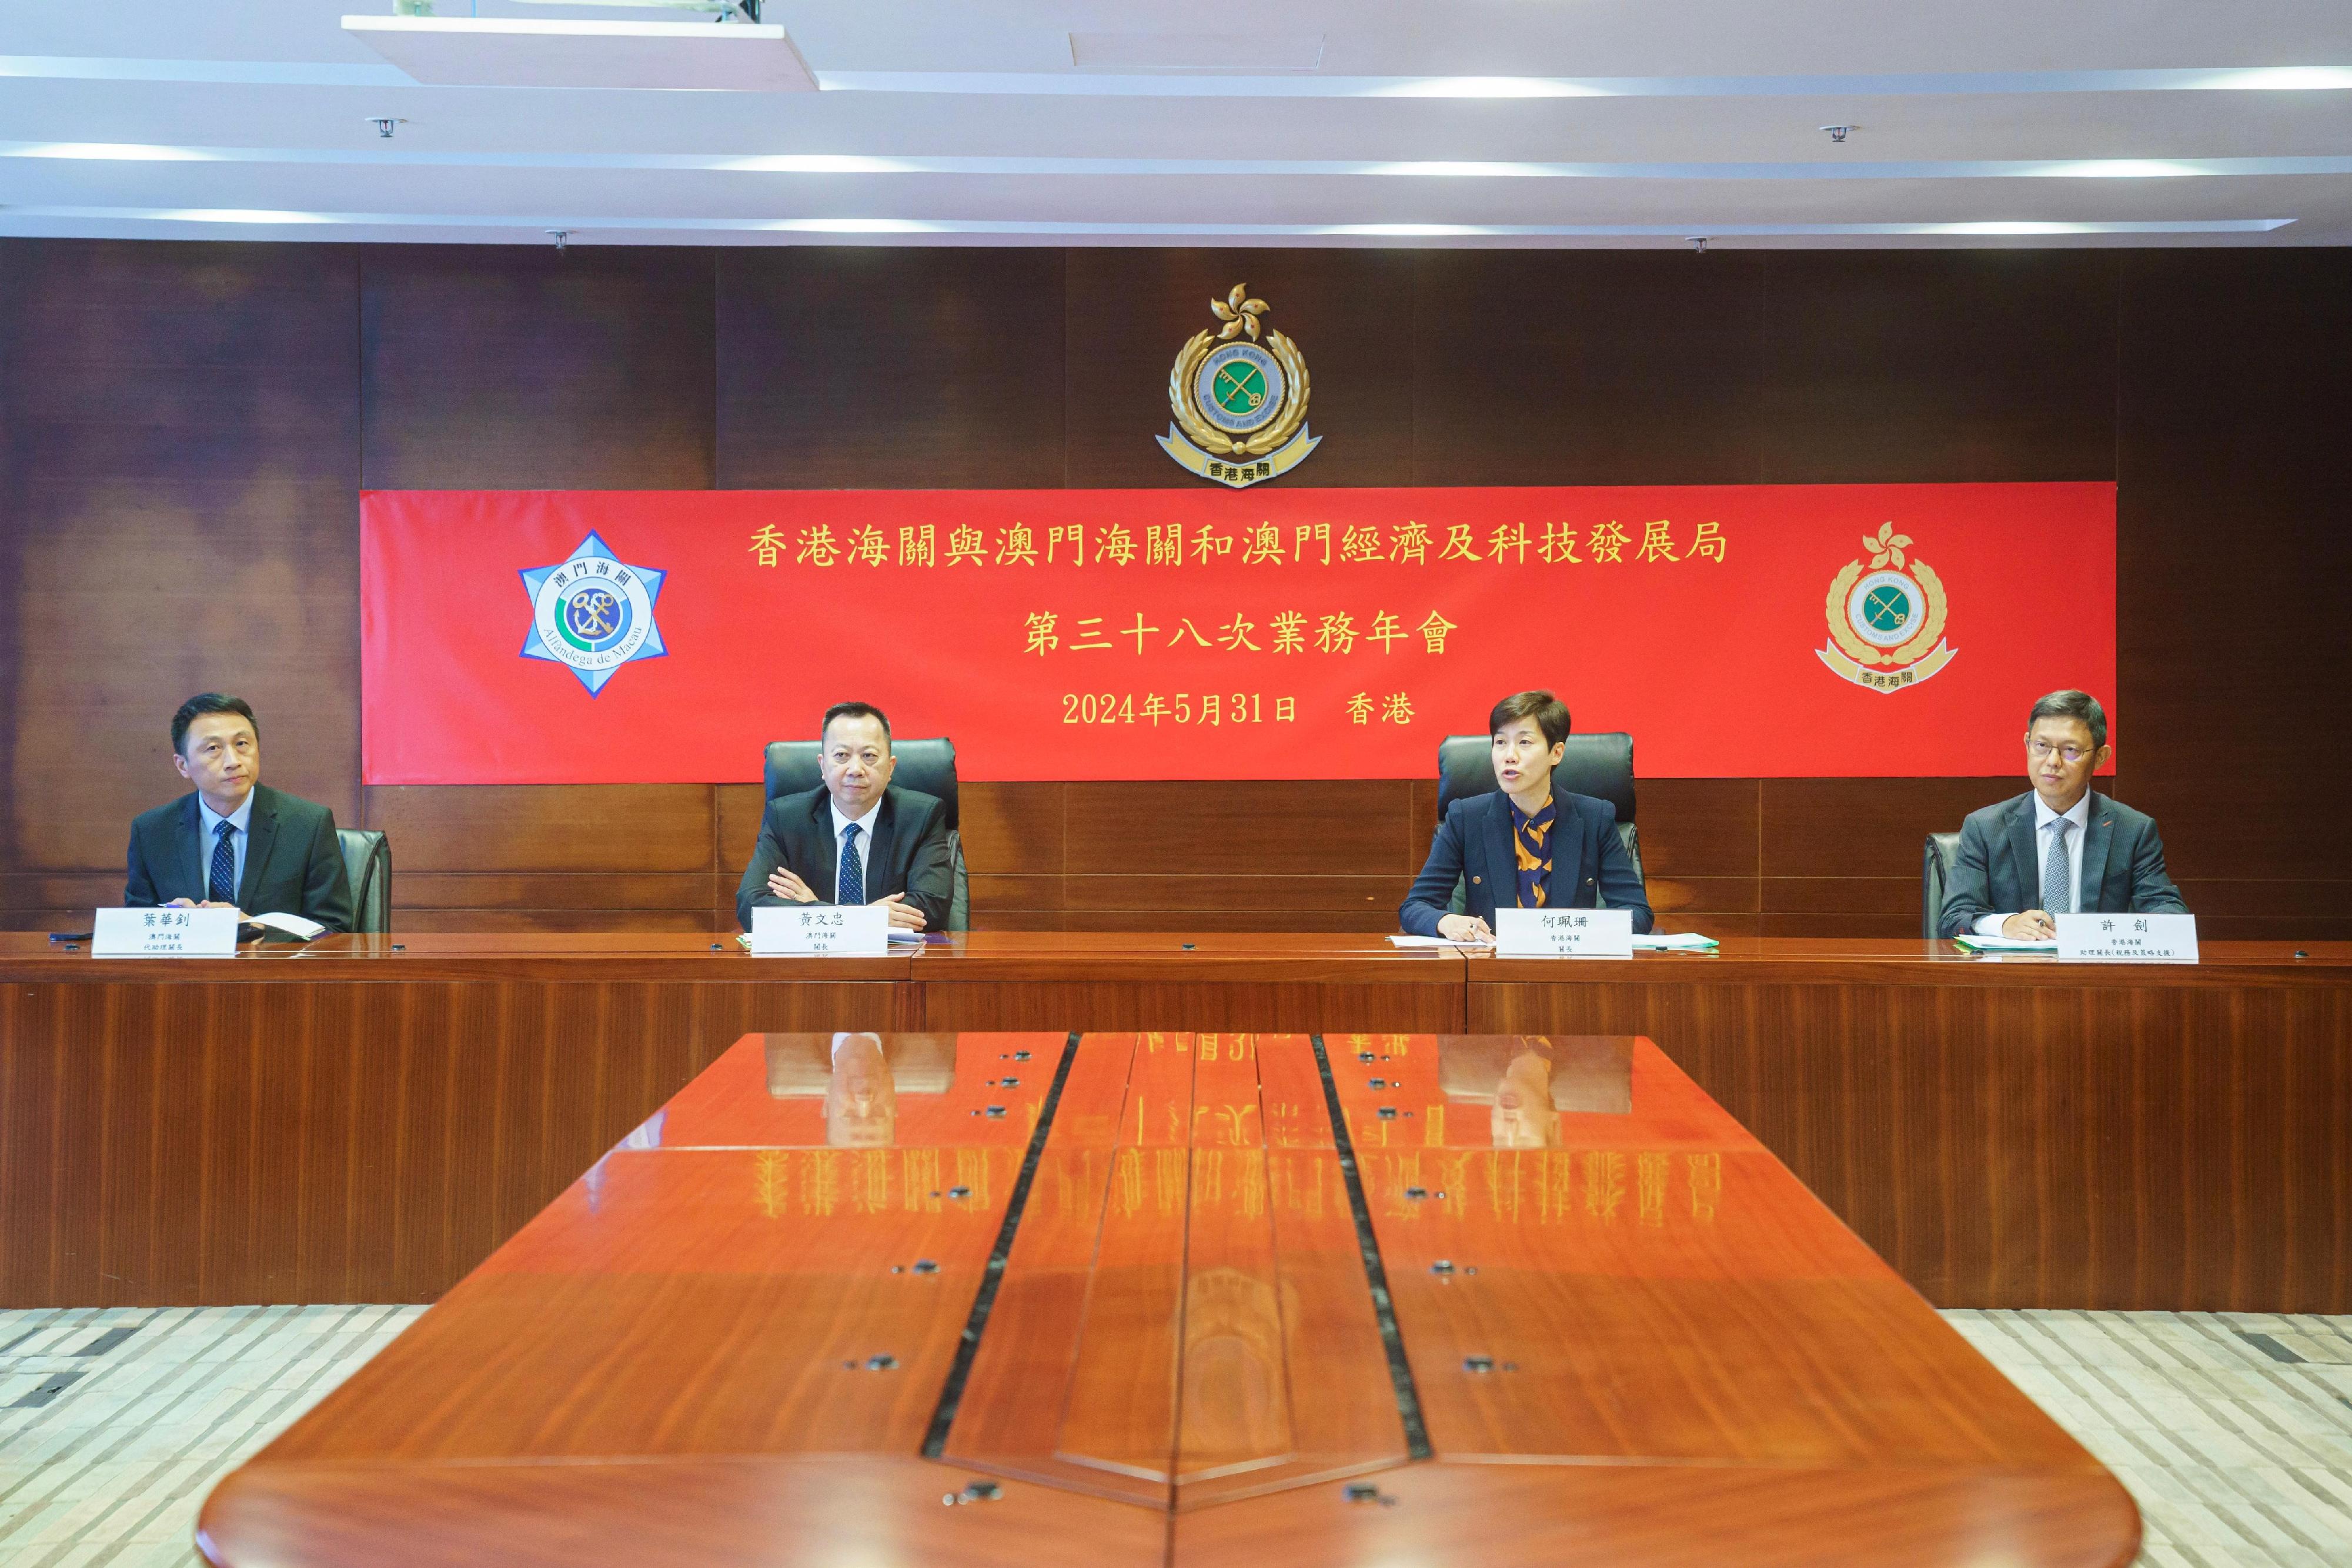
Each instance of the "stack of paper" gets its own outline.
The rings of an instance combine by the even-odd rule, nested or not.
[[[2054,939],[2038,941],[2010,938],[2005,936],[1968,934],[1953,937],[1954,944],[1965,952],[2034,952],[2055,953],[2058,946]]]

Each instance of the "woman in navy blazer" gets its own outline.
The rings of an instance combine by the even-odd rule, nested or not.
[[[1515,841],[1519,822],[1538,821],[1547,806],[1557,807],[1548,841],[1549,873],[1539,879],[1544,895],[1540,907],[1629,908],[1635,933],[1649,933],[1654,925],[1642,880],[1617,834],[1613,804],[1595,798],[1552,790],[1552,771],[1562,758],[1570,727],[1570,710],[1547,690],[1517,694],[1496,706],[1489,718],[1498,790],[1454,801],[1437,829],[1430,854],[1400,910],[1400,923],[1409,934],[1463,941],[1490,940],[1495,908],[1519,906],[1520,858]],[[1457,883],[1465,890],[1465,914],[1446,913]]]

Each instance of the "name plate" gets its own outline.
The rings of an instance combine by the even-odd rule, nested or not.
[[[95,911],[90,952],[96,957],[235,957],[239,916],[234,908],[102,908]]]
[[[1497,908],[1493,923],[1498,956],[1631,958],[1633,955],[1632,911],[1622,909],[1536,909]]]
[[[2054,915],[2058,959],[2064,961],[2196,964],[2200,961],[2194,915],[2187,914],[2120,915],[2079,913]]]
[[[753,908],[750,952],[756,956],[882,956],[887,955],[888,915],[886,908],[872,906],[762,906]]]

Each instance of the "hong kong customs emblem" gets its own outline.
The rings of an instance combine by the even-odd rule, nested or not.
[[[1826,666],[1843,678],[1883,694],[1910,687],[1937,674],[1956,653],[1943,640],[1948,607],[1947,593],[1937,575],[1923,561],[1906,553],[1914,541],[1888,522],[1874,535],[1862,538],[1869,561],[1850,561],[1833,579],[1824,605],[1831,643],[1815,652]]]
[[[1210,303],[1222,326],[1214,332],[1203,329],[1187,343],[1175,360],[1168,387],[1174,423],[1159,444],[1174,461],[1197,475],[1238,489],[1282,475],[1306,458],[1320,442],[1305,428],[1310,378],[1297,345],[1278,330],[1260,329],[1268,306],[1237,283],[1223,300]]]
[[[555,661],[569,666],[593,697],[622,666],[634,661],[665,656],[667,651],[655,618],[655,606],[667,572],[621,563],[593,531],[563,563],[521,571],[533,618],[520,653],[523,657]]]

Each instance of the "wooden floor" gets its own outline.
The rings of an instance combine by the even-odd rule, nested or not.
[[[1399,1558],[1511,1564],[1966,1564],[2116,1568],[2137,1550],[2138,1518],[2116,1479],[2000,1375],[1652,1042],[1630,1037],[968,1033],[746,1035],[375,1359],[211,1493],[199,1529],[214,1563],[357,1568],[395,1533],[414,1563],[799,1563],[814,1539],[871,1563],[1204,1564],[1257,1557],[1339,1567]]]

